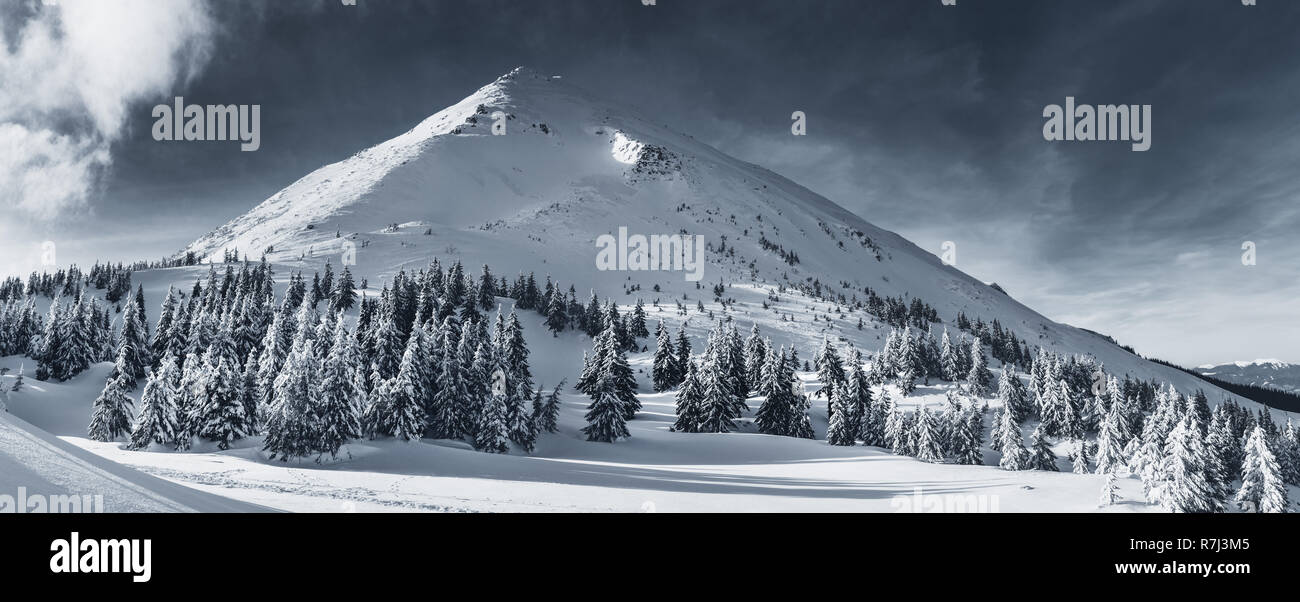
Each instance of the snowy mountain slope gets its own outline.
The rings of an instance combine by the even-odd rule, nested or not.
[[[1187,374],[1142,360],[1095,333],[1052,322],[1004,293],[942,263],[936,256],[774,173],[730,157],[689,137],[659,126],[630,109],[611,106],[566,83],[520,67],[419,124],[409,132],[305,176],[245,214],[196,241],[185,250],[211,259],[229,248],[255,258],[265,251],[275,261],[311,271],[332,260],[337,266],[346,244],[355,245],[357,278],[368,277],[375,288],[399,269],[423,267],[434,257],[463,259],[471,268],[486,262],[498,270],[531,270],[577,286],[581,297],[589,287],[620,302],[688,299],[687,306],[712,297],[676,272],[596,271],[596,237],[626,227],[629,234],[696,234],[711,245],[703,284],[726,282],[746,325],[759,313],[763,300],[780,285],[817,283],[850,298],[868,286],[881,295],[920,297],[950,325],[959,311],[989,321],[996,319],[1026,341],[1058,352],[1092,354],[1115,373],[1167,381],[1184,390],[1207,389],[1214,400],[1231,396]],[[860,332],[844,324],[808,324],[810,310],[832,314],[830,305],[782,293],[795,323],[775,323],[777,340],[811,350],[828,327],[848,343],[869,350],[879,349],[881,333],[875,327]],[[761,243],[769,241],[798,256],[797,264],[789,264]],[[495,112],[504,114],[505,135],[492,136]],[[623,294],[634,283],[641,290]]]
[[[1211,376],[1232,383],[1274,388],[1285,392],[1300,393],[1300,365],[1291,364],[1273,359],[1258,359],[1254,361],[1240,361],[1217,365],[1205,365],[1197,367],[1194,371],[1207,376]]]
[[[11,413],[0,411],[0,493],[18,500],[21,487],[27,500],[38,497],[53,505],[52,496],[102,496],[102,510],[106,512],[235,512],[268,511],[267,507],[247,503],[200,491],[152,476],[89,452],[54,436]],[[37,409],[27,407],[28,400],[39,399],[43,404],[60,405],[59,399],[78,400],[85,395],[79,387],[52,385],[30,381],[29,389],[14,393],[13,409],[24,414]],[[110,366],[106,364],[96,368],[101,380]],[[80,422],[88,413],[88,401],[81,400],[78,405],[85,407]]]

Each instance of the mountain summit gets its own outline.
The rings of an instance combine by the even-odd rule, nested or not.
[[[355,251],[354,274],[376,281],[428,263],[434,256],[534,272],[620,300],[709,298],[678,272],[603,271],[596,269],[597,241],[602,235],[694,235],[708,242],[702,285],[725,284],[728,296],[756,307],[775,292],[795,289],[850,305],[868,294],[924,301],[952,331],[958,313],[990,323],[995,320],[1029,344],[1060,352],[1093,355],[1116,373],[1163,380],[1190,391],[1207,384],[1184,373],[1147,362],[1095,333],[1052,322],[1002,292],[952,267],[898,235],[882,229],[792,181],[650,121],[634,110],[603,102],[568,82],[519,67],[425,120],[406,133],[310,173],[246,213],[191,244],[186,250],[208,259],[230,249],[255,259],[264,253],[275,262],[312,266]],[[833,308],[809,301],[805,315],[793,316],[785,336],[809,347],[831,332],[811,318]],[[860,332],[837,331],[833,334],[870,350],[878,349],[883,338],[874,327]]]

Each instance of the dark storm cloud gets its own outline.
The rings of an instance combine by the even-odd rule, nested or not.
[[[1286,1],[1245,8],[1234,0],[1111,1],[959,0],[955,7],[928,0],[662,0],[647,8],[639,0],[455,1],[358,0],[354,8],[332,0],[211,3],[219,28],[216,51],[203,75],[174,93],[196,101],[263,105],[263,150],[246,154],[218,145],[166,145],[150,140],[148,106],[134,112],[129,137],[118,145],[114,176],[96,209],[106,215],[156,214],[175,217],[172,238],[148,254],[169,252],[317,167],[389,138],[521,63],[558,74],[600,96],[637,106],[646,114],[739,157],[776,170],[933,252],[944,239],[958,242],[960,267],[985,280],[997,280],[1018,298],[1050,316],[1110,333],[1145,350],[1186,362],[1300,354],[1300,328],[1286,310],[1294,294],[1300,250],[1294,169],[1300,125],[1293,104],[1300,85],[1300,5]],[[1130,152],[1126,143],[1050,143],[1042,140],[1043,108],[1070,95],[1081,103],[1153,105],[1153,146],[1149,152]],[[1238,260],[1244,239],[1260,245],[1260,265],[1245,269]],[[790,113],[807,112],[809,136],[789,136]]]

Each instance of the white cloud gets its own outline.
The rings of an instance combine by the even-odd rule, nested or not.
[[[177,92],[172,87],[194,75],[207,60],[215,27],[204,0],[61,0],[53,6],[30,0],[26,6],[0,8],[0,30],[10,35],[0,52],[0,204],[33,218],[48,219],[68,209],[83,206],[111,161],[111,145],[121,136],[130,110],[140,101]]]

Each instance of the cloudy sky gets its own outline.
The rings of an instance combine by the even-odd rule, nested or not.
[[[132,0],[3,0],[0,13],[0,274],[25,273],[38,263],[40,241],[56,240],[60,263],[155,258],[172,252],[307,173],[401,132],[519,64],[556,74],[611,100],[625,102],[733,155],[768,167],[937,253],[946,239],[958,243],[958,267],[1007,291],[1053,319],[1104,332],[1144,353],[1188,364],[1271,357],[1300,362],[1300,187],[1294,174],[1299,157],[1300,3],[1266,0],[1247,8],[1235,0],[959,0],[955,7],[928,0],[660,0],[652,7],[635,0],[357,0],[353,7],[336,0]],[[197,103],[262,104],[262,150],[241,154],[236,144],[169,144],[152,141],[150,109],[179,95]],[[1087,104],[1151,104],[1153,116],[1152,150],[1132,153],[1126,143],[1044,142],[1042,110],[1069,95]],[[809,136],[791,138],[788,116],[796,109],[809,115]],[[1257,244],[1257,266],[1241,265],[1244,241]]]

